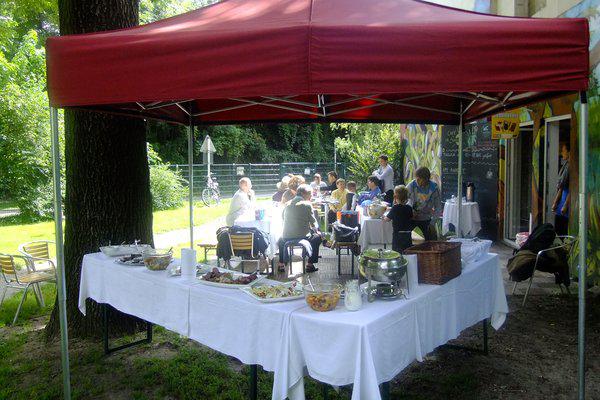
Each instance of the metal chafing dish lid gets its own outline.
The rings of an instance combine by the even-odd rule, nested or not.
[[[362,256],[370,260],[377,261],[387,261],[402,258],[402,255],[398,252],[392,250],[382,249],[368,249],[363,252]]]

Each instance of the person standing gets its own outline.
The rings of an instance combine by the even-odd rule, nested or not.
[[[383,154],[378,157],[379,167],[377,170],[373,171],[373,175],[377,177],[382,184],[381,190],[385,195],[385,200],[388,204],[392,204],[394,193],[394,172],[392,167],[389,163],[388,156]]]
[[[562,165],[559,172],[556,195],[552,206],[552,210],[555,214],[555,230],[557,235],[568,235],[570,197],[569,184],[569,169],[570,147],[566,142],[561,145],[561,151]]]
[[[394,204],[384,218],[385,221],[392,221],[393,231],[392,249],[395,251],[402,252],[407,248],[412,246],[413,210],[411,206],[407,204],[409,196],[409,192],[405,185],[397,185],[394,190]]]
[[[229,211],[226,217],[226,222],[227,226],[233,226],[236,219],[246,212],[251,211],[254,207],[255,197],[250,178],[244,177],[239,180],[239,188],[234,195],[231,201]]]
[[[409,192],[409,201],[413,209],[413,216],[414,224],[422,230],[424,236],[427,241],[436,239],[431,224],[433,217],[438,217],[442,214],[440,189],[435,182],[431,181],[431,174],[429,169],[425,167],[420,167],[415,172],[415,179],[409,183],[407,187]]]

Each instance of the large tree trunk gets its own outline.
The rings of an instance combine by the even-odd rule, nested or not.
[[[69,334],[76,336],[95,336],[100,334],[100,308],[88,299],[87,316],[83,316],[78,309],[78,298],[82,259],[84,254],[98,251],[98,247],[109,242],[115,243],[128,242],[138,239],[145,243],[152,243],[152,205],[149,187],[149,175],[145,131],[145,123],[141,120],[83,111],[65,110],[65,159],[66,163],[65,234],[65,269]],[[138,0],[59,0],[60,34],[83,33],[134,26],[138,24]],[[128,332],[135,330],[141,321],[119,314],[111,318],[111,329]],[[50,338],[58,333],[58,310],[56,305],[46,330]]]

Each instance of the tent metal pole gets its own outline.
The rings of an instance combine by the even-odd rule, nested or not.
[[[188,174],[189,204],[189,215],[190,245],[190,249],[194,249],[194,214],[193,216],[194,208],[194,199],[193,195],[194,185],[193,162],[193,150],[194,140],[193,136],[194,130],[193,124],[190,117],[190,122],[188,128]]]
[[[60,160],[60,148],[58,122],[58,112],[56,108],[50,107],[51,143],[53,174],[54,208],[55,233],[56,253],[57,283],[57,292],[59,312],[59,319],[61,342],[61,360],[63,383],[63,394],[65,400],[71,400],[70,370],[69,363],[68,332],[66,302],[66,287],[64,257],[64,251],[62,217],[61,169]]]
[[[587,245],[588,211],[586,182],[588,173],[588,109],[587,92],[583,90],[580,94],[581,107],[580,111],[579,140],[579,245],[578,276],[579,294],[578,325],[578,399],[585,400],[585,317],[586,279],[587,267],[586,263],[587,255]]]
[[[463,192],[462,188],[463,176],[463,107],[461,101],[460,106],[460,119],[458,133],[458,160],[457,183],[457,219],[456,234],[458,238],[462,237],[461,217],[462,215],[462,196]]]

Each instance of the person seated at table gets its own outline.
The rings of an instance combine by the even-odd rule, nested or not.
[[[399,185],[394,188],[393,202],[394,203],[390,210],[384,218],[385,221],[391,221],[393,228],[392,249],[395,251],[402,252],[407,248],[412,246],[413,212],[412,207],[407,204],[409,193],[405,185]]]
[[[440,190],[437,184],[431,180],[431,171],[426,167],[420,167],[415,172],[415,179],[408,184],[407,188],[409,192],[409,202],[412,206],[413,210],[413,219],[416,226],[420,228],[424,236],[427,241],[436,239],[435,229],[431,226],[433,217],[439,217],[443,210],[441,207],[441,199]]]
[[[296,195],[297,188],[301,185],[305,183],[304,177],[300,175],[295,175],[290,178],[288,185],[288,189],[284,193],[282,197],[281,202],[284,206],[288,204]]]
[[[328,184],[327,185],[323,190],[323,191],[332,192],[337,189],[337,185],[338,175],[335,171],[329,171],[327,175],[328,180]]]
[[[227,226],[234,226],[235,220],[243,214],[250,211],[254,208],[255,197],[250,178],[244,177],[239,180],[239,188],[234,195],[231,201],[229,211],[226,217],[226,222]]]
[[[281,202],[283,196],[285,192],[288,188],[288,184],[290,180],[289,176],[284,176],[281,180],[281,181],[277,183],[277,191],[272,197],[272,201],[277,203]]]
[[[379,179],[374,176],[369,176],[367,180],[367,184],[369,191],[361,193],[357,201],[357,204],[362,206],[366,201],[371,201],[381,194],[381,190],[379,187]]]
[[[336,204],[331,204],[329,208],[328,217],[328,221],[330,224],[336,221],[337,217],[337,212],[343,210],[346,204],[346,195],[349,193],[346,189],[346,180],[341,178],[337,180],[337,189],[332,192],[331,195],[332,200],[336,200],[339,202]]]
[[[348,211],[355,211],[358,197],[356,193],[357,186],[355,181],[348,181],[347,186],[346,203],[343,209],[343,210]]]
[[[308,241],[312,248],[312,254],[308,260],[306,272],[314,272],[318,270],[314,265],[319,260],[319,248],[323,240],[320,232],[318,228],[318,223],[314,215],[312,205],[310,201],[311,197],[311,187],[306,184],[302,184],[297,189],[296,195],[289,204],[283,211],[283,231],[281,239],[278,241],[280,258],[277,269],[281,272],[285,270],[285,262],[287,258],[284,247],[285,241],[304,239]]]
[[[319,173],[315,173],[313,177],[313,180],[310,185],[313,191],[319,191],[324,189],[328,186],[327,183],[323,182],[322,179],[321,175]]]

